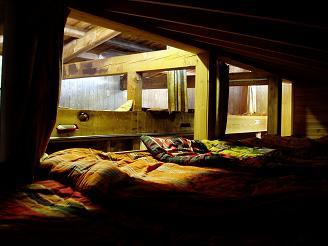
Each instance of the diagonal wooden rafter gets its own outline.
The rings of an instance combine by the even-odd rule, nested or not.
[[[63,62],[65,63],[82,53],[90,50],[99,45],[116,36],[120,34],[121,33],[110,29],[109,29],[101,27],[95,27],[89,31],[82,37],[78,39],[72,41],[64,46],[63,51]]]
[[[75,27],[73,26],[66,25],[64,29],[64,35],[67,36],[77,38],[81,38],[85,36],[86,32],[86,31],[83,30]]]

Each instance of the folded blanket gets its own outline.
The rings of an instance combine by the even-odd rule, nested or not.
[[[243,146],[238,146],[232,143],[226,141],[212,140],[190,140],[183,137],[168,137],[164,138],[145,136],[141,136],[141,139],[152,155],[159,160],[165,162],[171,162],[183,165],[205,166],[212,165],[225,167],[230,166],[238,166],[261,167],[266,160],[276,155],[276,151],[274,149],[264,148],[254,148]]]

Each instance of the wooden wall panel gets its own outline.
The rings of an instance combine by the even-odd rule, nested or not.
[[[247,112],[247,86],[231,86],[230,85],[229,92],[228,112],[228,113],[232,115],[239,115],[243,114]]]
[[[126,112],[104,111],[84,110],[82,111],[89,114],[89,120],[84,122],[79,121],[78,115],[81,110],[63,109],[58,109],[56,124],[55,127],[59,124],[76,124],[79,130],[69,133],[57,133],[56,129],[53,130],[52,137],[80,136],[99,135],[122,134],[130,135],[128,134],[151,133],[192,133],[193,129],[194,113],[185,113],[177,112],[169,115],[168,112],[152,112],[132,111]]]
[[[256,88],[256,114],[259,115],[267,115],[268,109],[268,85],[257,85]]]
[[[168,109],[168,89],[143,89],[142,92],[142,107],[145,108],[153,108]]]
[[[327,104],[328,94],[328,84],[323,84],[309,83],[307,84],[295,83],[293,88],[294,90],[294,108],[293,127],[293,131],[294,135],[299,136],[305,136],[313,138],[317,138],[328,134],[328,108]]]
[[[60,97],[59,106],[64,107],[79,109],[102,110],[113,110],[123,104],[127,100],[126,93],[120,90],[120,81],[119,76],[108,76],[106,77],[97,77],[74,79],[68,79],[62,81],[61,89],[61,93]]]

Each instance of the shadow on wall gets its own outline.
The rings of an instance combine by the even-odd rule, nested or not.
[[[294,119],[293,123],[295,136],[317,138],[328,134],[328,109],[327,105],[328,91],[328,84],[311,83],[305,84],[295,83],[294,90]]]

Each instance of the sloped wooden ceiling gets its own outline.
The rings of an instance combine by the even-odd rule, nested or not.
[[[325,80],[325,76],[328,66],[328,24],[326,11],[317,0],[290,4],[285,1],[239,1],[235,0],[223,1],[181,1],[173,0],[169,1],[135,0],[106,1],[98,0],[89,1],[71,0],[69,6],[75,9],[164,36],[213,52],[217,52],[219,57],[243,63],[278,74],[288,79],[309,81],[309,79],[317,81]]]

